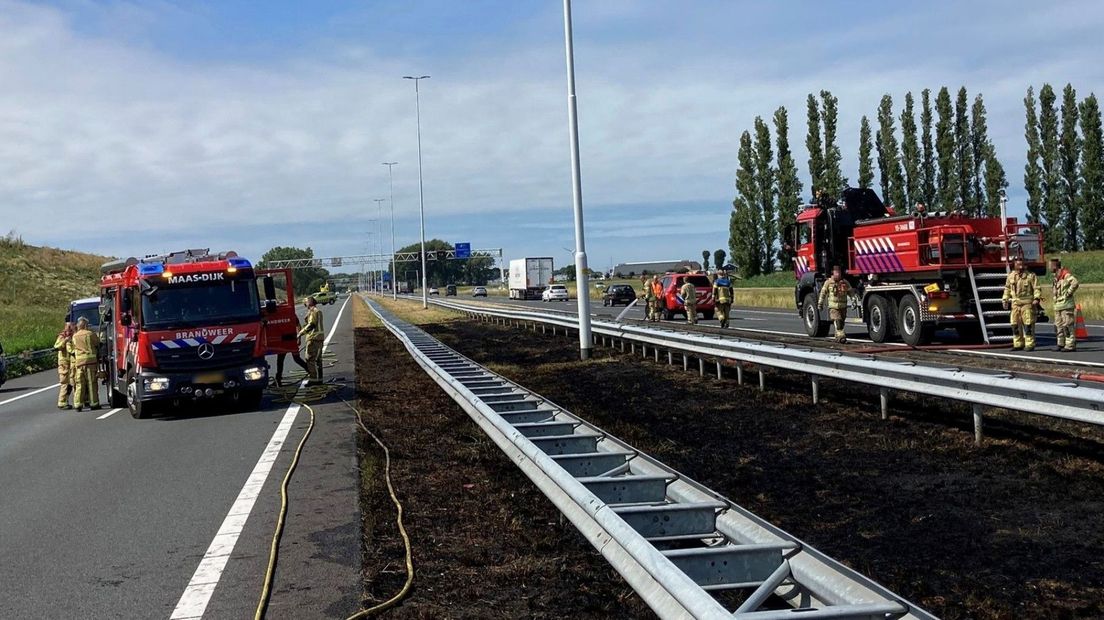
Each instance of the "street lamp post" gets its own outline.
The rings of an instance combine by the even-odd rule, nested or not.
[[[392,167],[399,162],[383,162],[382,165],[388,166],[389,176],[390,203],[391,217],[391,248],[392,252],[391,261],[391,286],[393,295],[393,299],[397,299],[397,277],[395,257],[395,239],[394,216],[393,189],[393,184]]]
[[[377,224],[377,228],[379,232],[378,241],[379,251],[381,258],[384,253],[383,246],[382,221],[382,203],[387,199],[378,198],[373,200],[377,203],[377,211],[378,215]],[[383,294],[383,265],[380,268],[381,277],[380,275],[380,293]]]
[[[419,82],[423,79],[429,79],[428,75],[421,76],[404,76],[404,79],[414,80],[416,93],[416,109],[419,177],[419,202],[421,249],[422,283],[422,291],[423,309],[428,308],[428,290],[427,263],[425,243],[424,200],[422,166],[422,154],[420,128],[420,99]]]
[[[587,275],[587,259],[585,246],[578,133],[578,122],[574,70],[571,7],[570,0],[563,0],[564,12],[565,44],[568,95],[569,137],[570,144],[575,238],[575,260],[579,330],[580,358],[586,361],[590,356],[592,343],[589,291]]]

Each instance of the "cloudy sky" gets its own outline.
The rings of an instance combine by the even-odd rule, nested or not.
[[[184,247],[234,248],[252,257],[275,245],[311,246],[319,256],[358,254],[376,242],[376,199],[388,197],[386,160],[400,162],[394,169],[396,230],[399,246],[417,238],[417,159],[413,84],[402,75],[432,75],[421,86],[427,236],[505,250],[507,256],[552,255],[563,265],[573,244],[561,3],[554,0],[213,1],[72,1],[0,3],[0,234],[11,228],[32,243],[124,256]],[[1097,1],[753,2],[694,0],[576,0],[573,7],[588,252],[593,267],[621,261],[700,256],[700,249],[725,247],[739,133],[784,104],[791,112],[791,139],[806,188],[804,97],[825,87],[840,98],[840,133],[846,176],[855,179],[858,125],[863,113],[873,116],[880,96],[962,84],[986,97],[992,137],[1009,173],[1014,210],[1022,211],[1023,95],[1028,84],[1072,82],[1080,94],[1104,93],[1104,4]]]

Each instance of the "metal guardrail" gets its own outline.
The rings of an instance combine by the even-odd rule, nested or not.
[[[760,368],[776,368],[809,375],[815,404],[820,378],[844,380],[880,388],[884,417],[890,391],[902,391],[965,402],[974,405],[975,434],[980,441],[982,411],[984,407],[1003,408],[1104,426],[1104,384],[1003,371],[886,358],[724,336],[679,331],[658,327],[592,320],[592,330],[596,338],[639,344],[643,352],[652,347],[657,358],[660,349],[698,358],[702,374],[706,359],[717,362],[719,374],[721,360],[752,364]],[[473,316],[577,329],[577,320],[574,316],[469,304],[445,300],[431,300],[434,304]]]
[[[933,616],[741,507],[544,398],[484,368],[368,300],[369,306],[424,370],[448,393],[629,583],[652,609],[662,618],[741,618],[760,620],[803,619],[929,619]],[[727,608],[714,594],[738,590],[747,594],[734,610]]]
[[[3,356],[4,361],[9,367],[13,364],[33,362],[57,353],[54,349],[43,349],[45,350],[26,351],[16,354]]]

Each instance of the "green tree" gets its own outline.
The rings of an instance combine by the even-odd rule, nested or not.
[[[429,287],[437,287],[460,283],[464,280],[464,260],[453,260],[443,259],[438,256],[447,251],[454,249],[452,245],[440,239],[431,239],[426,241],[427,259],[427,278]],[[400,281],[410,282],[415,287],[420,286],[421,261],[420,256],[421,243],[413,243],[397,250],[397,253],[415,253],[415,260],[408,262],[398,262],[396,267]]]
[[[936,150],[938,161],[938,176],[936,200],[934,202],[936,208],[948,210],[953,209],[955,204],[958,186],[954,124],[954,112],[948,89],[944,86],[940,90],[936,99],[936,108],[937,120],[935,130]]]
[[[973,157],[973,169],[971,173],[971,180],[973,184],[972,192],[975,198],[977,207],[976,214],[983,215],[987,213],[990,200],[984,184],[985,173],[987,159],[991,156],[992,145],[988,137],[986,110],[982,95],[978,94],[975,98],[971,107],[970,120],[970,140]]]
[[[902,213],[910,211],[917,201],[921,200],[922,193],[921,158],[920,147],[918,143],[917,128],[914,110],[914,98],[910,91],[905,97],[905,106],[900,116],[902,136],[902,166],[904,172],[906,203],[901,205]]]
[[[702,250],[702,269],[706,271],[710,270],[710,258],[711,254],[709,250]]]
[[[788,116],[785,107],[780,107],[775,111],[773,120],[775,128],[777,192],[778,230],[783,231],[796,221],[796,215],[802,204],[801,196],[802,186],[788,140]],[[785,269],[792,269],[792,254],[779,251],[779,264]]]
[[[1044,84],[1039,93],[1040,112],[1039,117],[1039,130],[1042,150],[1041,155],[1043,198],[1043,214],[1046,220],[1046,249],[1053,251],[1064,250],[1065,238],[1062,229],[1062,205],[1060,199],[1060,183],[1058,147],[1058,115],[1055,107],[1056,95],[1050,84]]]
[[[1024,170],[1024,184],[1027,195],[1026,207],[1028,220],[1036,223],[1042,221],[1043,192],[1042,187],[1043,174],[1040,162],[1042,150],[1034,91],[1033,87],[1028,87],[1024,102],[1026,114],[1025,135],[1027,146],[1026,164]]]
[[[1081,204],[1079,209],[1084,247],[1087,251],[1104,249],[1104,132],[1102,128],[1101,111],[1095,94],[1090,94],[1080,105],[1081,124],[1083,139],[1081,154],[1082,188],[1080,195]]]
[[[921,194],[919,201],[928,206],[933,206],[936,196],[936,175],[935,154],[932,141],[933,120],[930,93],[930,89],[923,89],[922,94],[921,129],[922,161],[921,167],[922,171]]]
[[[330,275],[328,271],[320,267],[311,266],[292,270],[292,284],[296,298],[303,299],[310,294],[318,291],[320,286]],[[290,260],[313,259],[315,255],[310,247],[303,248],[278,246],[272,248],[263,254],[261,260],[256,266],[260,269],[270,268],[271,264],[276,261]]]
[[[956,201],[958,208],[968,213],[978,213],[978,208],[974,193],[974,157],[972,147],[969,117],[969,105],[966,87],[960,87],[956,97],[954,130],[955,134],[955,156],[957,167],[957,173],[956,177],[958,182]]]
[[[824,128],[824,174],[822,186],[832,197],[838,197],[847,185],[848,179],[842,175],[841,166],[841,155],[837,140],[838,100],[828,91],[823,89],[820,93],[822,102],[821,114]]]
[[[714,264],[715,269],[721,269],[725,266],[726,252],[724,249],[718,249],[713,252]]]
[[[894,120],[892,109],[892,97],[887,94],[882,97],[879,107],[878,115],[879,129],[877,135],[877,142],[883,199],[897,208],[907,210],[907,198],[905,194],[905,186],[901,171],[899,146],[895,135]]]
[[[1000,192],[1008,187],[1008,182],[1004,169],[996,155],[994,146],[991,140],[987,140],[984,149],[984,189],[985,195],[984,214],[991,217],[998,217],[1000,213]]]
[[[732,258],[740,274],[745,277],[749,277],[760,274],[763,261],[761,254],[763,247],[761,229],[761,219],[758,212],[757,201],[759,194],[755,173],[756,169],[755,154],[750,133],[746,131],[741,135],[738,153],[738,166],[735,185],[737,194],[733,202],[733,211],[730,217],[730,234],[729,245]]]
[[[860,128],[859,160],[857,186],[866,189],[872,186],[874,176],[872,158],[872,131],[867,116],[861,117]]]
[[[755,173],[758,192],[758,206],[761,223],[760,228],[762,235],[763,250],[761,255],[762,265],[761,273],[772,273],[774,269],[775,244],[778,236],[775,203],[776,192],[775,173],[773,166],[772,138],[769,127],[760,117],[756,117],[754,124],[755,132]]]
[[[1081,182],[1079,166],[1080,152],[1082,147],[1081,138],[1078,134],[1079,109],[1075,89],[1068,83],[1063,90],[1063,101],[1061,107],[1062,124],[1059,151],[1059,166],[1058,201],[1063,214],[1063,220],[1065,232],[1064,249],[1068,251],[1075,251],[1080,248],[1079,217]]]
[[[807,113],[808,131],[806,139],[806,146],[809,156],[808,163],[811,182],[810,187],[811,194],[815,198],[817,191],[823,189],[822,184],[825,166],[823,145],[821,137],[821,120],[818,103],[814,95],[810,93],[807,98]]]

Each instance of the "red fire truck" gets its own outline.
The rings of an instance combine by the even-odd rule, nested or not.
[[[178,404],[225,396],[249,409],[258,407],[269,377],[265,354],[291,348],[284,332],[290,330],[294,341],[295,317],[289,277],[287,301],[278,302],[272,275],[258,275],[249,261],[232,252],[213,254],[205,249],[113,261],[102,266],[101,296],[102,322],[107,349],[108,387],[112,406],[127,407],[135,418],[147,417],[152,403]]]
[[[893,214],[872,190],[848,188],[839,202],[805,206],[797,216],[796,223],[784,231],[784,249],[792,254],[796,281],[795,304],[810,336],[824,337],[830,324],[816,304],[822,283],[837,264],[857,292],[859,316],[873,341],[883,343],[898,337],[912,346],[930,343],[937,328],[955,328],[963,339],[993,343],[1010,341],[1009,312],[1002,308],[1001,299],[1010,259],[1023,258],[1028,268],[1040,275],[1045,272],[1041,225],[1017,223],[1016,218],[972,217],[956,212]],[[1047,320],[1040,310],[1040,321]]]

